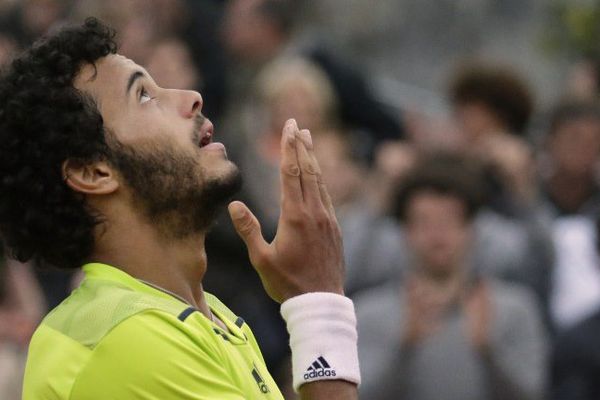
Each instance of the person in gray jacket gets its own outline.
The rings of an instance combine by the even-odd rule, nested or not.
[[[363,378],[361,389],[362,398],[373,400],[383,399],[438,400],[530,400],[542,398],[545,388],[544,374],[547,355],[547,345],[541,317],[534,296],[524,287],[501,282],[476,273],[476,268],[470,264],[468,254],[474,242],[473,221],[480,204],[478,182],[467,163],[458,158],[450,166],[446,157],[442,163],[435,155],[420,161],[404,181],[397,197],[397,215],[405,227],[406,242],[412,259],[410,271],[402,281],[392,281],[364,292],[355,299],[357,311],[359,339],[359,356]]]

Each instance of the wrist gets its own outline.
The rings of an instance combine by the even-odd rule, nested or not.
[[[290,290],[282,294],[282,298],[281,303],[282,304],[289,300],[305,295],[317,294],[318,293],[339,295],[340,296],[345,297],[343,287],[317,287],[308,289],[304,288],[305,289]]]
[[[293,386],[296,391],[305,383],[323,380],[343,380],[357,384],[361,383],[358,362],[356,320],[353,303],[349,298],[333,293],[314,292],[300,295],[289,299],[281,305],[281,313],[287,325],[292,353]]]

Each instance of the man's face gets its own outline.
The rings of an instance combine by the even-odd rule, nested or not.
[[[97,61],[95,66],[87,65],[82,68],[74,83],[75,87],[92,96],[95,100],[102,116],[107,134],[107,141],[112,153],[109,160],[116,167],[125,189],[130,191],[132,202],[167,235],[181,237],[207,229],[216,211],[239,188],[239,174],[235,165],[228,160],[223,144],[212,142],[213,126],[201,113],[203,99],[198,92],[159,88],[144,69],[125,57],[118,55],[110,55]]]
[[[471,238],[471,225],[465,214],[465,207],[462,201],[453,195],[431,192],[421,192],[413,195],[407,206],[406,215],[406,232],[408,243],[415,257],[418,267],[424,269],[429,274],[440,276],[445,276],[464,266],[467,252]]]
[[[456,122],[461,132],[464,136],[464,142],[468,145],[476,142],[487,135],[503,130],[498,120],[489,109],[483,103],[477,102],[465,103],[455,105],[454,114]]]
[[[224,16],[222,23],[222,28],[223,42],[231,55],[242,61],[262,61],[265,44],[265,42],[270,40],[273,30],[270,24],[258,10],[264,0],[235,0],[227,3]]]
[[[549,141],[549,146],[550,154],[557,168],[572,175],[585,176],[589,176],[593,174],[600,154],[600,121],[590,118],[583,118],[564,123],[556,129]]]

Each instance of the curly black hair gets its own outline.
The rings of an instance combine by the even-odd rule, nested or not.
[[[549,127],[548,134],[552,135],[565,125],[574,121],[584,120],[587,121],[591,120],[596,122],[600,121],[600,105],[597,100],[590,101],[590,100],[567,99],[556,105],[552,110],[549,116]]]
[[[423,154],[394,192],[393,215],[401,222],[406,222],[408,208],[414,196],[423,193],[431,193],[447,195],[459,199],[464,206],[466,220],[471,221],[484,203],[485,198],[484,175],[483,166],[476,160],[452,151],[435,151],[431,153]]]
[[[80,26],[64,28],[53,35],[40,40],[13,61],[0,78],[0,183],[0,233],[12,256],[21,261],[26,261],[34,257],[60,268],[76,268],[91,254],[94,244],[93,229],[102,219],[86,206],[85,199],[66,185],[62,173],[62,164],[67,158],[81,163],[105,158],[109,154],[102,117],[92,98],[73,87],[73,81],[82,67],[110,54],[116,53],[115,32],[95,19],[89,18]]]
[[[511,133],[520,135],[524,133],[534,108],[534,102],[532,94],[526,83],[516,72],[511,69],[499,66],[483,64],[469,64],[458,70],[452,80],[449,92],[452,103],[456,105],[471,103],[481,103],[489,109],[505,126]]]

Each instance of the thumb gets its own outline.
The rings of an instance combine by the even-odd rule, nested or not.
[[[260,258],[259,254],[266,254],[266,248],[268,245],[262,236],[260,224],[254,215],[245,204],[239,201],[234,201],[229,204],[228,209],[230,216],[236,231],[245,243],[251,260],[253,263]]]

